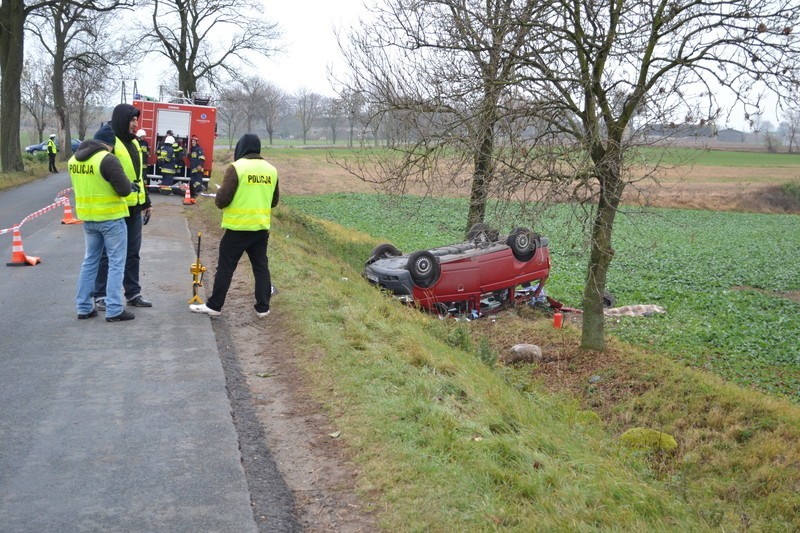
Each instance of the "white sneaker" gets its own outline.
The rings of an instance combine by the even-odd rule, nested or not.
[[[217,311],[210,308],[205,305],[207,304],[192,304],[189,306],[191,312],[197,313],[201,313],[206,314],[210,316],[217,316],[221,315],[221,311]]]
[[[270,313],[269,309],[268,311],[261,313],[263,312],[257,312],[257,316],[260,318],[264,318],[267,317]]]

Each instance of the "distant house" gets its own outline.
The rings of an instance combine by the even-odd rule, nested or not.
[[[705,125],[683,124],[666,124],[654,123],[645,126],[644,131],[646,135],[657,137],[672,137],[670,138],[697,137],[710,138],[714,136],[716,129],[714,125],[710,124]]]
[[[737,142],[744,143],[746,140],[746,134],[743,132],[735,129],[729,128],[718,131],[717,136],[717,140],[721,142]]]

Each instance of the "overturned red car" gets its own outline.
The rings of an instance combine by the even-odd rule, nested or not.
[[[391,244],[382,244],[375,247],[365,265],[364,275],[370,282],[419,307],[442,314],[481,315],[513,305],[516,301],[544,298],[544,285],[550,272],[550,257],[547,238],[537,234],[526,228],[518,227],[505,236],[483,224],[475,224],[468,233],[466,242],[419,251],[404,255]]]

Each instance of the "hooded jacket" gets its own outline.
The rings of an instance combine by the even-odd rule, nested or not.
[[[215,205],[221,209],[227,207],[232,201],[238,187],[238,175],[234,165],[229,165],[225,172],[222,183],[216,194],[215,201]],[[242,158],[251,159],[263,159],[260,154],[261,150],[261,143],[259,137],[253,134],[244,134],[237,143],[234,152],[234,161]],[[273,208],[277,206],[279,201],[279,182],[276,183],[271,204]]]
[[[124,197],[128,196],[131,192],[131,184],[120,163],[117,157],[110,153],[103,158],[100,167],[100,173],[104,179],[110,183],[114,190],[119,196]],[[87,139],[80,144],[74,155],[75,160],[79,162],[84,162],[88,160],[100,150],[108,150],[108,147],[99,141],[92,139]]]
[[[141,153],[138,144],[134,144],[135,134],[130,132],[130,121],[135,117],[140,116],[140,110],[129,104],[118,104],[113,111],[110,123],[115,135],[122,143],[127,150],[133,163],[135,172],[137,176],[141,176],[142,170],[140,162]],[[146,209],[151,206],[149,196],[145,194],[145,201],[142,207]]]

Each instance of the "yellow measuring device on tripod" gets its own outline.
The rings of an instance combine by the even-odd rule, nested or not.
[[[190,304],[197,303],[201,304],[203,303],[202,299],[198,296],[198,288],[203,286],[202,282],[203,276],[207,268],[200,263],[200,246],[202,233],[198,231],[197,238],[197,252],[196,261],[191,265],[190,272],[193,276],[193,297],[187,302]]]

